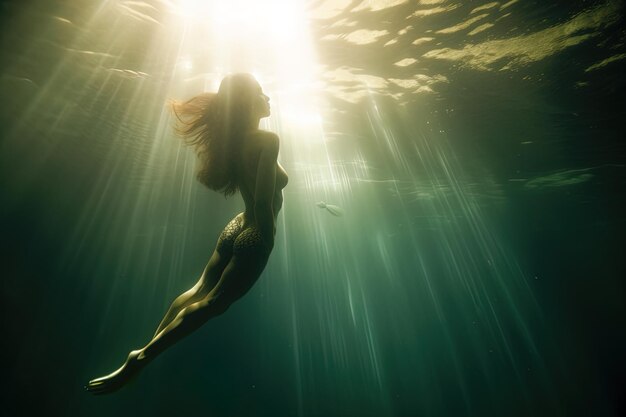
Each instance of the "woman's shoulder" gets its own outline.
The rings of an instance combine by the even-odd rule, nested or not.
[[[277,134],[273,132],[259,129],[249,134],[251,141],[261,150],[267,148],[274,149],[278,149],[279,145],[279,138]]]
[[[256,130],[248,133],[247,138],[242,149],[241,156],[240,169],[243,169],[240,173],[244,181],[244,184],[248,184],[247,189],[244,185],[243,189],[254,190],[255,179],[258,172],[258,167],[260,163],[266,164],[272,159],[274,164],[278,155],[279,145],[278,135],[270,131]],[[240,184],[240,190],[243,188]]]
[[[261,142],[265,143],[270,142],[274,142],[279,140],[279,138],[277,134],[273,132],[259,129],[258,130],[252,131],[249,135],[254,138]]]

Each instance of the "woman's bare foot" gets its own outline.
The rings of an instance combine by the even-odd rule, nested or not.
[[[136,350],[130,352],[126,361],[119,369],[108,375],[91,380],[85,387],[86,390],[96,395],[111,393],[121,388],[132,379],[138,375],[141,370],[147,363],[147,361],[141,350]]]

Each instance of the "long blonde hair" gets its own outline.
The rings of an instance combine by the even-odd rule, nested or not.
[[[198,180],[210,189],[220,192],[227,196],[234,194],[238,189],[238,179],[241,142],[247,129],[251,128],[253,101],[260,85],[250,74],[238,73],[226,76],[222,81],[217,93],[202,93],[186,101],[170,100],[169,105],[176,118],[175,130],[182,138],[186,144],[194,148],[199,158]]]

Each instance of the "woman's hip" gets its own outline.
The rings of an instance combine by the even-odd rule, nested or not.
[[[259,229],[255,225],[251,225],[243,229],[236,238],[233,245],[233,254],[239,256],[253,256],[268,257],[271,251],[264,243]]]
[[[216,250],[222,255],[230,256],[232,254],[233,248],[234,243],[238,235],[242,232],[243,228],[243,213],[240,213],[231,220],[225,227],[221,233],[218,239],[217,246]]]
[[[255,224],[249,224],[244,227],[244,214],[240,213],[228,223],[218,238],[217,251],[223,256],[239,255],[267,257],[271,251],[264,245],[260,231]]]

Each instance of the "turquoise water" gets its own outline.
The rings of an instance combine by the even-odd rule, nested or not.
[[[0,195],[2,211],[3,315],[9,387],[3,391],[2,415],[106,416],[110,415],[303,416],[613,416],[623,414],[624,290],[624,204],[622,200],[625,160],[623,139],[625,38],[622,4],[618,1],[534,2],[368,1],[269,2],[81,1],[2,2]],[[133,384],[110,396],[94,397],[83,391],[85,382],[119,368],[128,351],[147,344],[171,301],[197,281],[225,224],[244,207],[240,197],[225,199],[194,181],[195,156],[174,135],[165,101],[213,90],[228,71],[253,71],[270,97],[273,115],[261,125],[282,137],[279,160],[289,174],[274,252],[260,280],[242,300],[155,360]],[[321,201],[342,208],[341,217],[318,205]]]

